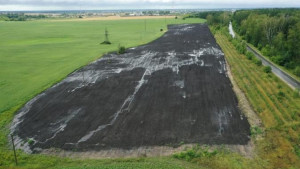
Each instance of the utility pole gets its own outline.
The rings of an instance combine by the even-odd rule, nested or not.
[[[106,26],[105,29],[105,41],[108,42],[109,42],[108,36],[108,32]]]
[[[13,147],[14,155],[15,160],[15,164],[18,165],[16,154],[14,142],[13,134],[11,134],[11,139]]]
[[[105,26],[105,41],[104,41],[100,44],[111,44],[111,42],[110,42],[108,37],[109,35],[107,28]]]
[[[165,16],[165,24],[167,27],[166,18],[166,13]]]
[[[144,21],[145,31],[146,33],[146,18]]]

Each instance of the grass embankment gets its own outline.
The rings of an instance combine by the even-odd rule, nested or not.
[[[8,125],[11,121],[15,112],[24,104],[36,95],[51,86],[65,77],[70,73],[96,59],[107,52],[114,51],[118,49],[119,44],[126,47],[131,47],[147,43],[157,38],[163,34],[160,29],[166,30],[166,24],[193,23],[198,23],[206,21],[202,19],[188,19],[184,20],[180,19],[144,19],[142,20],[124,20],[102,21],[78,21],[74,22],[48,21],[8,22],[0,22],[0,128],[0,168],[14,167],[13,153],[8,144]],[[105,168],[167,168],[166,166],[182,168],[186,166],[193,165],[188,163],[169,158],[160,158],[120,160],[87,160],[83,161],[40,155],[28,155],[18,150],[19,167],[28,168],[46,168],[58,166],[75,166],[81,168],[84,164],[92,166],[101,166]],[[104,31],[106,27],[109,32],[109,39],[113,45],[100,45],[104,40]]]
[[[218,43],[224,52],[231,69],[234,78],[238,85],[246,95],[251,104],[262,120],[265,128],[265,134],[264,138],[255,142],[257,154],[261,159],[265,159],[269,164],[267,165],[271,168],[287,168],[291,167],[298,168],[300,167],[299,159],[300,155],[300,102],[299,94],[288,87],[288,86],[272,73],[265,73],[263,70],[263,66],[258,66],[250,60],[248,60],[246,56],[238,53],[227,37],[219,32],[215,34]]]

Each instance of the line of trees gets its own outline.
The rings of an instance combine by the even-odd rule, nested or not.
[[[231,17],[231,12],[225,11],[227,12],[221,11],[207,11],[205,12],[193,13],[185,17],[188,18],[199,18],[206,19],[208,24],[210,25],[214,25],[221,24],[224,26],[229,24]]]
[[[1,20],[4,21],[25,21],[29,19],[42,19],[47,17],[44,15],[26,15],[23,13],[8,13],[6,14],[0,14],[0,22]]]
[[[274,62],[288,69],[296,75],[300,77],[300,9],[294,8],[289,8],[287,9],[263,9],[243,10],[239,10],[235,12],[225,11],[210,11],[190,14],[188,17],[197,17],[207,19],[207,23],[216,29],[220,29],[223,25],[227,27],[230,21],[232,21],[234,29],[243,39],[257,47],[264,55],[268,57]]]
[[[246,41],[252,44],[260,50],[264,55],[268,57],[274,62],[292,71],[296,75],[300,77],[300,9],[258,9],[256,10],[245,10],[237,11],[233,14],[232,19],[233,24],[235,31],[239,33]]]

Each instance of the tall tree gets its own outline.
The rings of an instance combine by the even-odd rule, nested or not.
[[[277,22],[275,18],[273,18],[267,17],[264,22],[264,29],[267,41],[268,41],[269,45],[272,45],[272,41],[276,33],[277,29]]]
[[[297,60],[300,60],[300,31],[299,33],[300,27],[300,22],[297,23],[297,24],[290,29],[289,28],[288,37],[288,48],[291,53],[292,57],[293,58]]]

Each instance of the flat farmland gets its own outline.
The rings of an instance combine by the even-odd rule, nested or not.
[[[179,19],[145,19],[141,20],[86,21],[67,22],[43,21],[13,22],[0,22],[0,113],[7,111],[13,111],[42,91],[46,89],[62,79],[76,69],[83,66],[109,52],[117,50],[118,44],[128,47],[144,44],[157,38],[163,34],[160,29],[166,30],[166,24],[187,23],[195,23],[204,22],[204,20],[198,19],[189,19],[185,20]],[[99,45],[104,39],[104,31],[107,27],[109,34],[109,38],[113,45]]]

